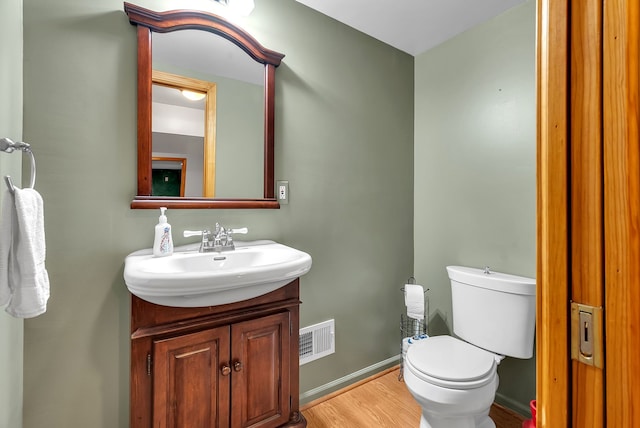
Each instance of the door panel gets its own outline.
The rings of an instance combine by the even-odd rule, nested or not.
[[[537,173],[537,292],[536,338],[537,414],[538,426],[562,428],[570,424],[571,408],[569,390],[569,292],[568,189],[568,125],[568,0],[538,0],[537,9]]]
[[[585,0],[571,3],[570,74],[570,144],[571,204],[570,209],[571,223],[570,230],[571,252],[571,301],[596,307],[603,306],[603,256],[604,250],[603,231],[602,140],[602,57],[601,53],[602,37],[602,0]],[[573,427],[602,427],[604,422],[603,408],[604,394],[603,369],[572,360],[571,364],[572,380],[572,406],[584,411],[573,412]]]
[[[154,358],[153,383],[154,395],[153,416],[154,428],[221,427],[229,427],[229,413],[230,375],[220,375],[221,366],[228,364],[229,348],[229,327],[221,327],[167,339],[154,341]]]
[[[607,0],[604,7],[604,129],[605,243],[605,270],[606,388],[606,427],[626,427],[637,426],[640,419],[640,315],[640,113],[638,104],[640,99],[640,2],[636,0]]]
[[[289,370],[290,321],[288,312],[235,324],[231,330],[232,344],[232,364],[234,371],[232,377],[233,403],[231,427],[245,427],[278,426],[288,421],[290,411]]]

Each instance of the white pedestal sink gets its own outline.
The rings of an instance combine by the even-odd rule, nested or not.
[[[130,292],[142,299],[159,305],[179,307],[195,307],[219,305],[250,299],[273,291],[308,272],[312,263],[311,256],[305,252],[271,241],[264,240],[247,242],[236,241],[234,251],[198,253],[199,243],[175,248],[173,256],[163,257],[153,257],[151,249],[137,251],[125,257],[124,280]]]

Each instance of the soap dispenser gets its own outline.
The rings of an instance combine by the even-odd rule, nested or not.
[[[161,214],[158,223],[155,227],[155,235],[153,249],[153,253],[154,257],[158,257],[169,256],[173,254],[173,245],[171,231],[171,225],[167,223],[167,218],[165,214],[167,207],[160,207]]]

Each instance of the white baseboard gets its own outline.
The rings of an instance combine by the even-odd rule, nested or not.
[[[399,364],[401,359],[400,354],[366,367],[357,371],[312,389],[300,393],[300,403],[303,404],[317,399],[343,388],[392,366]],[[496,402],[525,416],[531,417],[530,409],[528,404],[523,404],[499,393],[496,393]]]
[[[400,358],[400,354],[374,364],[352,373],[320,386],[304,392],[300,393],[300,403],[306,403],[321,397],[351,384],[366,377],[370,376],[386,368],[399,364]]]

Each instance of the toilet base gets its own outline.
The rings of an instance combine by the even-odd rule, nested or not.
[[[420,428],[496,428],[495,422],[488,416],[494,400],[499,381],[495,364],[480,384],[473,388],[454,388],[439,386],[436,379],[428,378],[425,374],[414,368],[411,358],[407,358],[403,372],[406,387],[422,409]],[[428,339],[423,342],[427,343],[434,339]],[[408,354],[409,355],[414,348],[410,348]],[[417,343],[414,347],[421,346]]]
[[[446,418],[438,418],[432,414],[427,415],[423,412],[421,417],[420,428],[497,428],[494,422],[488,415],[488,414],[480,416],[470,417]]]

